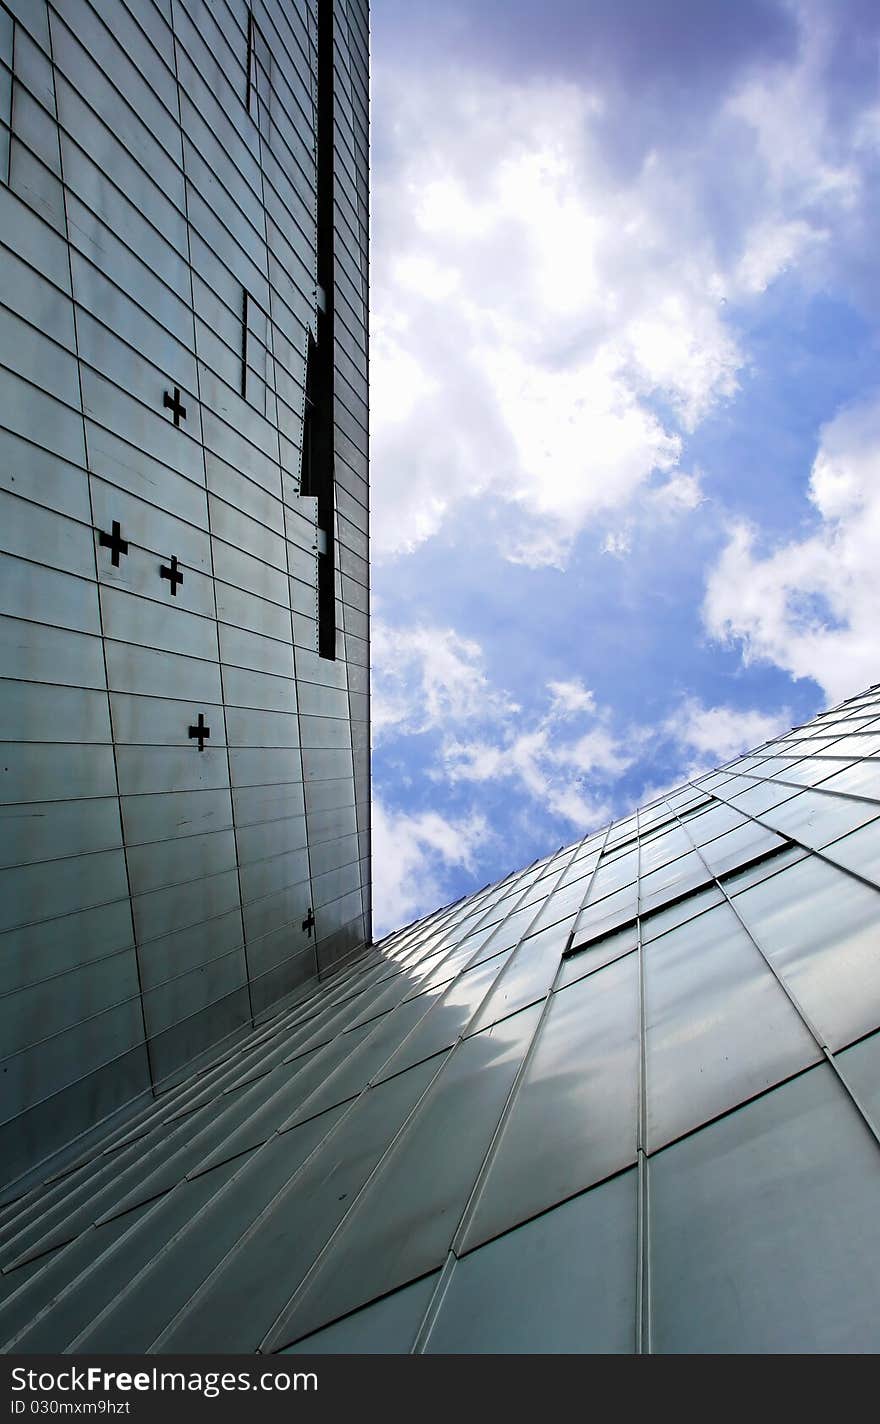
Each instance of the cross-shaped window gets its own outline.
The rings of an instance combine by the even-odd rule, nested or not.
[[[189,737],[192,739],[198,739],[198,749],[200,752],[204,750],[204,741],[210,737],[210,729],[205,723],[204,718],[204,714],[200,712],[197,725],[190,725],[189,730]]]
[[[120,555],[127,555],[129,548],[128,541],[121,537],[121,526],[119,521],[113,520],[111,527],[111,533],[107,535],[106,531],[99,531],[99,546],[110,548],[112,565],[118,567],[120,563]]]
[[[177,556],[172,556],[170,566],[160,565],[160,574],[161,578],[169,580],[172,589],[170,589],[172,596],[176,596],[178,585],[182,584],[184,580],[184,574],[180,571]]]
[[[163,407],[171,410],[173,414],[174,426],[179,427],[182,419],[186,420],[187,412],[186,408],[181,401],[181,393],[179,387],[174,388],[173,396],[167,391],[164,392],[163,403]]]

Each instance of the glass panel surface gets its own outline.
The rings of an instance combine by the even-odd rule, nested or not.
[[[876,1028],[880,1019],[880,953],[878,949],[878,926],[880,922],[880,894],[830,865],[811,857],[736,896],[736,909],[833,1050]]]
[[[829,796],[818,791],[806,790],[782,806],[764,814],[764,819],[782,833],[812,848],[824,846],[876,817],[879,809],[870,803]],[[874,842],[880,844],[880,839],[874,831]]]
[[[499,1142],[474,1215],[464,1241],[465,1251],[635,1161],[638,1084],[638,960],[631,954],[554,995]]]
[[[643,945],[648,943],[688,920],[723,902],[723,895],[718,886],[713,884],[665,907],[643,917],[641,921],[641,934]]]
[[[631,1353],[634,1349],[637,1191],[636,1174],[633,1170],[597,1187],[466,1255],[457,1263],[426,1346],[426,1353]]]
[[[560,879],[559,887],[567,887],[571,882],[583,879],[586,886],[589,882],[589,878],[598,863],[598,847],[585,852],[579,853],[573,860]]]
[[[534,922],[534,932],[538,932],[548,926],[556,924],[565,919],[569,928],[586,897],[590,886],[590,875],[585,875],[548,896],[543,906],[537,906],[538,912]]]
[[[711,872],[719,877],[730,870],[737,868],[755,857],[783,844],[779,836],[753,822],[748,822],[702,847],[701,852]]]
[[[683,828],[676,826],[672,826],[649,838],[643,837],[641,843],[641,853],[639,867],[640,875],[644,878],[652,871],[684,855],[691,850],[691,842]]]
[[[870,734],[845,736],[835,741],[831,749],[833,755],[852,757],[876,757],[880,751],[880,734],[871,732]]]
[[[768,809],[779,805],[789,800],[798,794],[794,787],[772,782],[755,782],[747,789],[736,793],[733,798],[736,807],[749,815],[760,816]]]
[[[833,772],[822,782],[823,789],[870,797],[880,801],[880,761],[860,761],[849,766],[828,761],[822,764]]]
[[[431,1300],[438,1278],[435,1272],[348,1316],[280,1352],[284,1354],[406,1354],[411,1350],[425,1311]]]
[[[772,974],[728,907],[720,906],[657,939],[644,953],[649,1151],[654,1150],[819,1058],[820,1051]]]
[[[696,851],[691,852],[641,878],[639,885],[639,909],[642,914],[648,914],[668,901],[708,883],[711,878]]]
[[[590,943],[581,950],[574,950],[564,959],[557,981],[557,988],[561,989],[585,977],[605,965],[634,950],[638,943],[637,925],[633,924]]]
[[[158,1200],[138,1236],[115,1267],[117,1296],[107,1313],[92,1320],[86,1311],[80,1316],[78,1349],[112,1352],[145,1351],[253,1222],[331,1128],[339,1113],[330,1114],[305,1126],[301,1131],[274,1138],[263,1151],[245,1156],[199,1176]],[[173,1251],[159,1251],[166,1235],[176,1228],[181,1231]],[[190,1211],[184,1211],[185,1193],[198,1192]]]
[[[835,771],[843,768],[848,764],[844,761],[833,761],[824,756],[820,758],[809,758],[792,765],[792,769],[785,774],[785,781],[793,782],[800,786],[813,787],[821,783],[823,788],[827,780]]]
[[[282,1316],[267,1345],[271,1350],[443,1264],[521,1061],[540,1017],[536,1006],[464,1041],[456,1048],[335,1239],[332,1247],[301,1295]]]
[[[880,1258],[880,1180],[876,1146],[828,1067],[821,1065],[658,1154],[650,1163],[653,1345],[657,1353],[875,1352],[878,1346],[876,1261]]]
[[[572,945],[584,943],[603,934],[635,917],[637,910],[637,883],[633,882],[620,890],[595,903],[590,903],[580,914],[575,924]]]
[[[805,849],[792,845],[779,850],[775,854],[748,866],[744,869],[730,873],[722,880],[725,893],[732,898],[751,886],[762,882],[778,874],[785,869],[806,859],[810,853]]]
[[[365,1095],[341,1120],[337,1127],[255,1221],[245,1241],[225,1257],[221,1266],[157,1340],[157,1349],[179,1353],[202,1347],[207,1351],[254,1351],[292,1296],[296,1287],[427,1087],[439,1067],[439,1060],[430,1060]],[[308,1124],[293,1130],[295,1135],[309,1130]],[[279,1343],[287,1343],[294,1335],[290,1331]]]
[[[568,938],[567,924],[563,922],[531,936],[520,944],[508,960],[503,973],[498,979],[468,1032],[477,1032],[494,1022],[546,996],[556,976]]]
[[[604,857],[600,863],[593,882],[590,899],[591,904],[635,880],[638,873],[638,850],[632,849],[612,859]]]
[[[721,803],[715,803],[692,818],[688,819],[685,823],[689,834],[697,845],[703,845],[739,825],[743,823],[743,816],[739,811]]]
[[[509,951],[486,961],[478,967],[462,974],[436,997],[430,1010],[376,1074],[376,1080],[381,1081],[446,1047],[451,1047],[457,1038],[467,1030],[482,1001],[501,972],[509,955]]]
[[[824,847],[824,854],[839,864],[880,885],[880,823],[872,823]]]
[[[838,1064],[863,1107],[872,1118],[875,1126],[880,1125],[880,1033],[876,1033],[836,1055]]]

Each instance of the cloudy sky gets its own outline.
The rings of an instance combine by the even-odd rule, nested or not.
[[[374,869],[377,933],[499,877],[880,678],[880,86],[880,5],[874,0],[372,0],[372,353]]]

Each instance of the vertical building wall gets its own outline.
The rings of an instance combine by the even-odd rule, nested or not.
[[[339,889],[356,897],[359,885],[367,924],[371,924],[369,674],[368,290],[369,209],[368,205],[369,105],[368,78],[368,0],[334,0],[334,101],[333,156],[335,316],[333,356],[334,376],[334,476],[337,528],[336,605],[342,615],[338,639],[346,660],[356,816],[359,875],[352,869]]]
[[[336,431],[334,481],[335,647],[318,649],[319,501],[301,493],[301,453],[308,336],[317,332],[318,3],[309,0],[0,0],[0,492],[2,682],[0,1000],[3,1051],[0,1147],[5,1179],[15,1177],[134,1097],[155,1092],[206,1050],[249,1028],[284,997],[369,939],[366,332],[367,6],[330,0],[334,38],[336,340],[329,403]]]

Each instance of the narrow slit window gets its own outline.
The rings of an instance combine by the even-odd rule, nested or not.
[[[242,318],[240,393],[254,409],[267,418],[272,417],[272,397],[274,393],[274,368],[270,356],[271,339],[269,315],[261,305],[244,287],[242,293]]]
[[[242,302],[242,333],[240,390],[243,397],[247,398],[248,390],[247,370],[248,362],[248,331],[249,309],[249,295],[246,289],[243,289]]]
[[[304,400],[301,467],[301,494],[314,496],[318,495],[316,473],[314,466],[315,385],[316,381],[317,349],[311,330],[308,337]]]
[[[248,112],[254,121],[261,138],[265,141],[270,137],[271,124],[274,62],[272,51],[254,17],[253,10],[248,11],[245,103]]]
[[[300,473],[300,491],[303,496],[311,496],[317,500],[317,641],[320,656],[333,659],[336,655],[335,552],[333,540],[334,503],[332,443],[332,389],[328,400],[327,386],[332,377],[321,361],[320,345],[310,331],[307,346]]]
[[[314,340],[310,336],[306,375],[307,397],[305,413],[304,444],[308,440],[308,492],[317,497],[317,636],[319,656],[330,659],[336,658],[335,480],[334,463],[334,332],[335,328],[334,171],[334,0],[318,0],[318,78],[316,156],[317,201],[316,246],[317,319]]]
[[[246,103],[247,110],[252,116],[257,117],[257,100],[258,96],[256,42],[256,24],[253,13],[250,9],[248,15],[247,46]]]
[[[0,9],[0,179],[9,187],[10,181],[12,111],[13,107],[13,82],[15,22],[5,10]]]

